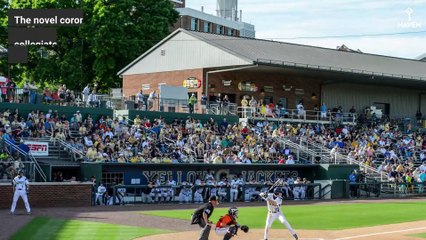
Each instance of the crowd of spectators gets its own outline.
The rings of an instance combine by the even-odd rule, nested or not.
[[[63,140],[81,152],[83,161],[134,163],[169,163],[202,162],[212,164],[249,164],[256,163],[287,164],[304,163],[303,160],[312,163],[307,159],[295,159],[291,149],[277,141],[278,138],[303,139],[322,145],[333,152],[339,152],[364,165],[385,172],[392,181],[401,182],[418,180],[426,168],[422,163],[426,160],[426,141],[425,134],[421,132],[413,132],[409,129],[402,130],[398,125],[394,125],[389,122],[369,125],[328,127],[320,124],[296,124],[261,121],[251,124],[228,123],[226,119],[216,122],[212,119],[204,123],[191,117],[184,119],[176,119],[171,123],[167,123],[160,117],[152,121],[138,116],[131,120],[114,118],[102,115],[97,119],[93,119],[90,114],[84,116],[77,110],[69,120],[64,114],[49,110],[47,113],[35,110],[23,117],[18,110],[5,109],[0,114],[0,124],[1,134],[17,141],[21,138],[49,137],[52,141]],[[78,133],[72,136],[71,131]]]
[[[401,191],[412,190],[416,182],[424,183],[426,178],[426,135],[420,131],[412,132],[409,130],[403,131],[396,125],[391,125],[388,121],[387,123],[374,125],[369,127],[353,127],[345,126],[334,129],[336,134],[329,132],[327,134],[311,136],[308,140],[320,144],[325,147],[332,149],[331,153],[340,152],[347,156],[350,159],[360,163],[362,167],[367,167],[375,169],[385,174],[391,182],[400,183],[407,183],[407,185],[401,184]],[[419,186],[419,191],[423,192],[423,186]]]
[[[26,81],[20,88],[12,79],[6,79],[6,81],[0,83],[0,89],[1,95],[0,102],[21,103],[35,103],[56,104],[62,106],[84,106],[99,107],[100,103],[100,98],[96,89],[97,85],[87,85],[81,93],[80,93],[68,88],[65,84],[54,86],[49,86],[42,89],[39,89],[33,81]],[[40,97],[40,102],[36,99]]]
[[[264,121],[259,121],[254,124],[229,123],[225,117],[222,121],[216,122],[212,119],[204,123],[189,116],[187,119],[176,119],[171,123],[167,123],[160,117],[152,121],[138,116],[131,120],[126,119],[122,120],[101,115],[96,121],[90,114],[84,116],[77,110],[69,120],[64,114],[50,110],[46,113],[34,110],[26,116],[22,116],[17,109],[13,111],[6,109],[0,112],[0,128],[15,139],[30,137],[49,137],[53,140],[66,140],[77,149],[84,153],[88,161],[103,162],[165,162],[175,163],[201,161],[215,164],[224,163],[248,164],[257,162],[266,163],[289,164],[298,163],[300,159],[294,159],[291,149],[280,144],[277,138],[288,138],[292,139],[305,138],[323,145],[329,149],[335,148],[352,158],[373,167],[378,163],[412,165],[416,162],[421,162],[425,160],[425,155],[422,150],[426,149],[425,137],[423,133],[413,132],[404,133],[401,129],[388,123],[371,126],[341,126],[328,128],[324,125],[279,123]],[[77,136],[71,137],[70,131],[76,132]]]

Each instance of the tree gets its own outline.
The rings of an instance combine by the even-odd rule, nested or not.
[[[55,8],[59,9],[70,8],[82,9],[84,13],[83,24],[79,27],[58,27],[57,33],[57,46],[29,47],[29,64],[19,64],[15,67],[22,71],[17,78],[30,78],[41,85],[55,83],[66,84],[69,88],[81,90],[87,83],[96,82],[100,88],[105,90],[112,87],[117,87],[121,85],[121,80],[117,75],[118,71],[167,35],[171,26],[176,22],[179,15],[174,9],[170,0],[65,0],[61,1],[51,0],[40,0],[26,1],[12,0],[10,7],[18,9],[27,8],[35,9],[44,8]],[[2,27],[7,25],[7,15],[0,10],[0,22]],[[4,9],[8,9],[7,0],[0,0],[0,7],[5,5]]]
[[[7,48],[7,22],[4,22],[4,19],[7,18],[7,11],[9,7],[9,1],[7,0],[0,0],[0,46]],[[0,55],[0,76],[5,75],[7,75],[8,64],[7,63],[7,55]]]

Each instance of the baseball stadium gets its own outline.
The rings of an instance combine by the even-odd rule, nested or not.
[[[46,49],[48,53],[28,48],[29,67],[0,66],[0,239],[27,240],[109,239],[114,240],[228,240],[232,239],[249,240],[347,240],[354,239],[397,240],[426,240],[426,120],[423,115],[426,111],[426,59],[412,59],[361,52],[344,46],[335,49],[254,38],[254,26],[241,21],[242,13],[237,11],[237,1],[217,1],[218,17],[185,7],[185,1],[157,0],[151,7],[167,8],[175,14],[157,25],[161,38],[153,42],[145,40],[140,48],[122,43],[125,50],[134,53],[122,58],[117,56],[124,53],[118,48],[112,51],[118,62],[113,64],[107,60],[94,63],[91,70],[78,66],[81,72],[80,78],[100,65],[107,65],[114,84],[99,77],[79,83],[55,81],[43,85],[29,75],[31,67],[40,76],[46,73],[49,58],[60,59],[60,51]],[[101,13],[98,19],[90,15],[92,26],[84,21],[80,31],[114,32],[132,25],[133,18],[120,26],[105,25]],[[116,4],[105,2],[91,8],[123,18]],[[5,59],[13,47],[0,47],[0,60]],[[31,8],[23,3],[5,3],[5,7]],[[143,5],[133,4],[129,14],[134,17]],[[74,62],[67,57],[68,65],[60,70],[75,78],[67,70]],[[110,50],[105,42],[96,58]],[[68,41],[67,49],[79,48],[79,43]],[[85,61],[83,39],[81,45],[81,62]],[[57,36],[69,34],[61,28]],[[86,42],[94,50],[97,43]],[[144,34],[153,29],[141,28]],[[49,4],[37,7],[51,8]]]

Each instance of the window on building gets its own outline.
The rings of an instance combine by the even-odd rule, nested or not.
[[[221,33],[220,30],[221,32],[221,27],[223,26],[217,25],[216,28],[216,34],[221,34]]]
[[[226,29],[228,30],[228,34],[227,32],[228,36],[233,36],[234,32],[234,30],[230,28]]]
[[[212,23],[208,22],[205,22],[204,25],[204,32],[208,32],[208,33],[212,32]]]
[[[224,26],[220,26],[220,34],[223,35],[224,35],[225,31],[225,27]]]
[[[191,18],[191,30],[196,31],[198,31],[198,19],[196,18]]]
[[[102,175],[102,180],[105,185],[109,186],[113,186],[114,184],[118,184],[122,182],[124,179],[124,173],[122,172],[103,172]]]

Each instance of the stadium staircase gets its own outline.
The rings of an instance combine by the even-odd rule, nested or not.
[[[308,159],[321,159],[316,163],[333,164],[355,164],[359,166],[362,173],[363,173],[364,179],[363,178],[364,183],[374,184],[376,183],[380,184],[380,192],[382,196],[388,195],[393,197],[399,190],[397,184],[391,183],[387,174],[378,170],[379,169],[367,166],[361,162],[351,158],[346,154],[338,152],[332,154],[331,150],[319,143],[308,141],[307,138],[300,138],[296,140],[284,139],[280,140],[281,144],[288,146],[303,158]]]
[[[279,138],[280,143],[284,149],[290,149],[292,153],[296,154],[296,160],[301,163],[313,163],[328,164],[332,163],[337,164],[342,163],[335,161],[338,159],[332,159],[329,154],[327,155],[325,151],[319,149],[311,148],[307,146],[300,144],[294,140],[292,140],[288,138]]]
[[[35,158],[39,162],[49,164],[53,167],[73,167],[80,166],[79,162],[75,162],[69,150],[67,145],[70,145],[64,141],[60,140],[52,141],[48,138],[46,141],[49,145],[49,152],[48,156],[40,156]]]
[[[5,148],[8,153],[12,156],[14,152],[15,152],[19,153],[21,162],[20,165],[22,166],[21,169],[15,169],[18,170],[24,170],[30,181],[41,181],[45,182],[47,181],[47,177],[45,173],[36,159],[30,152],[26,152],[22,149],[16,145],[17,144],[7,139],[2,139],[2,145],[5,145]]]
[[[388,176],[382,172],[381,172],[375,168],[368,166],[357,160],[348,157],[348,155],[341,152],[332,153],[331,149],[328,148],[319,143],[312,141],[310,141],[306,138],[300,138],[300,145],[304,146],[319,154],[319,155],[326,156],[328,155],[329,158],[333,160],[330,161],[337,164],[355,164],[360,166],[360,170],[364,173],[365,177],[365,181],[384,182],[389,180]]]
[[[52,168],[68,168],[72,167],[75,168],[80,167],[80,163],[76,161],[74,153],[74,149],[71,148],[67,142],[60,140],[51,140],[50,137],[35,138],[37,139],[32,138],[27,140],[48,143],[48,156],[35,156],[31,155],[35,162],[39,165],[48,165]],[[40,178],[44,181],[48,181],[44,173],[44,177]]]

